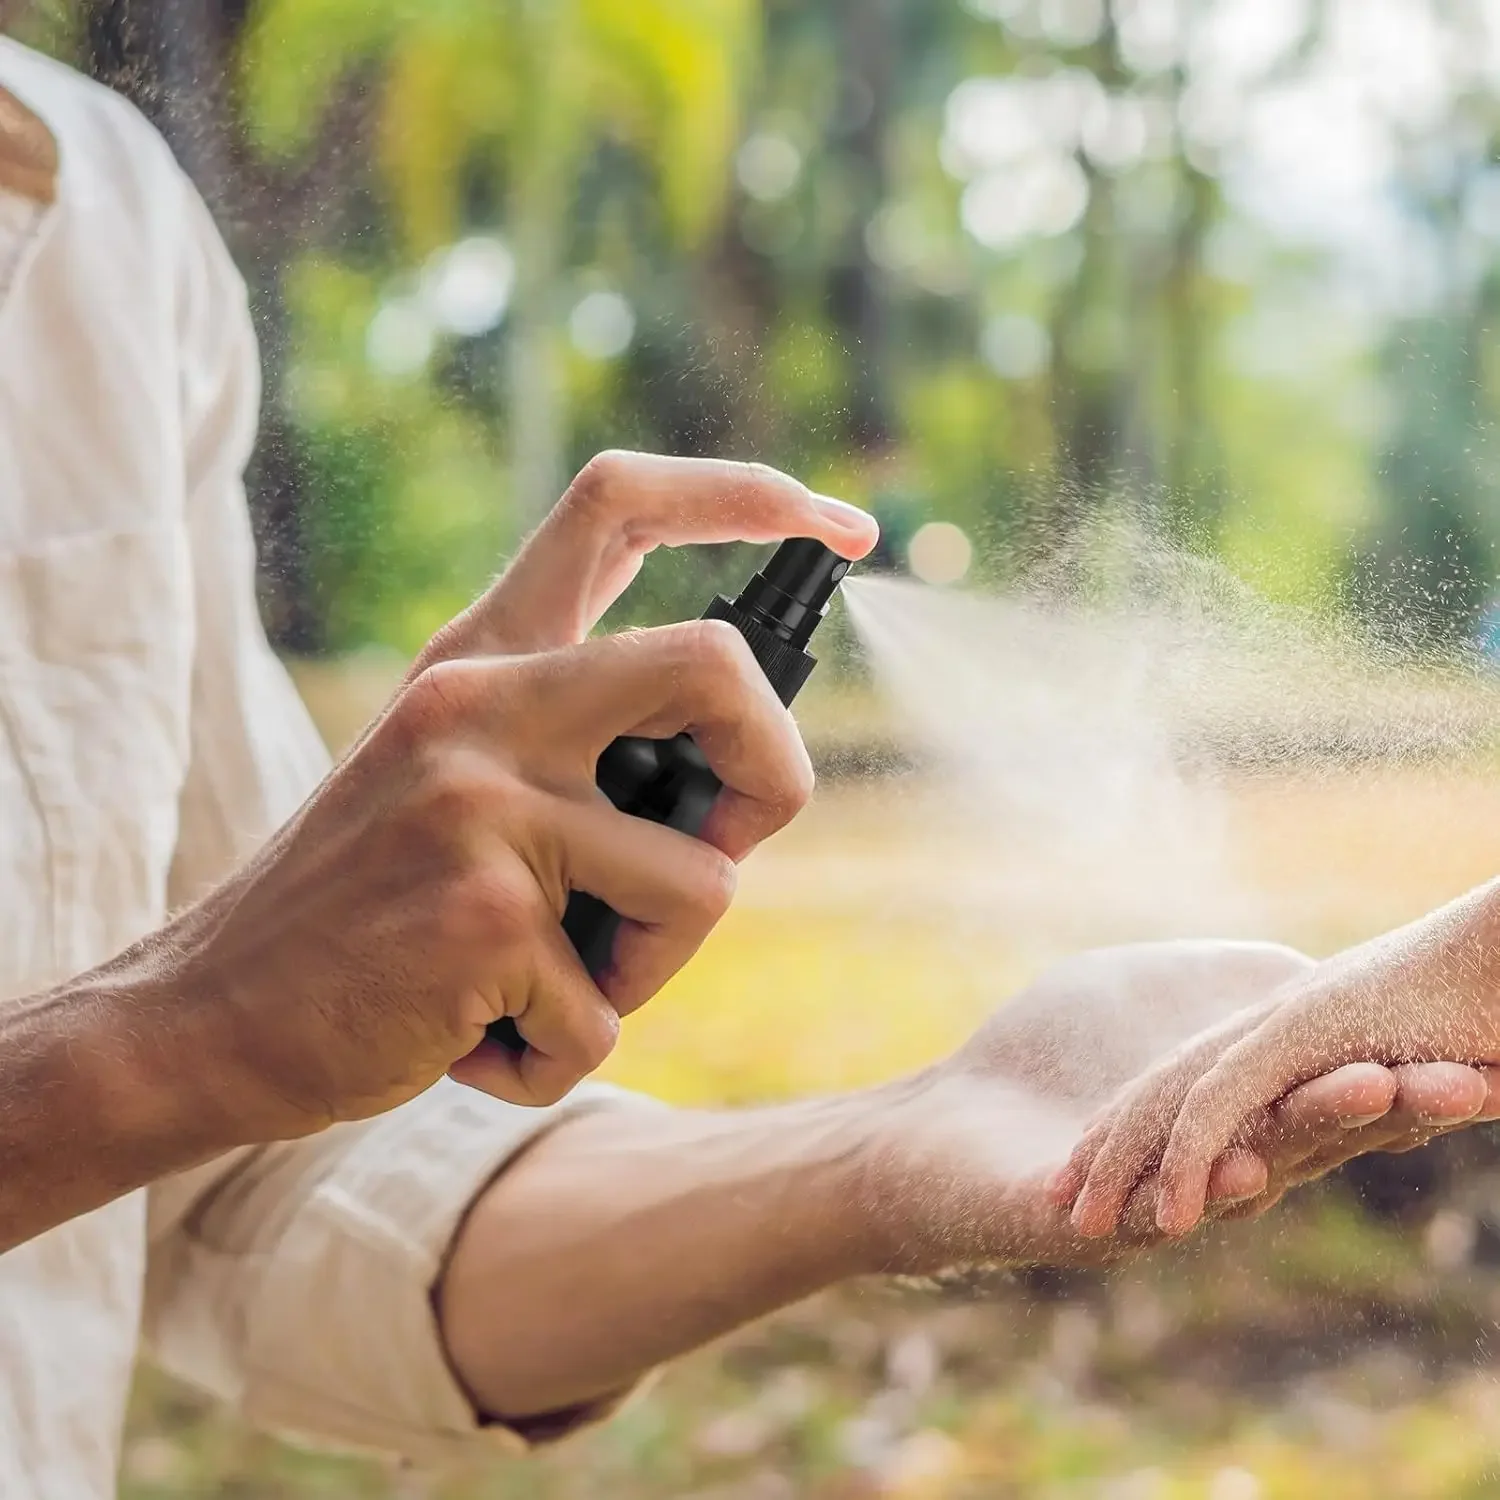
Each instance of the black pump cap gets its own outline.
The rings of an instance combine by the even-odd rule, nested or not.
[[[703,618],[724,620],[736,626],[745,637],[782,702],[789,706],[817,663],[805,648],[851,563],[815,539],[797,538],[783,543],[763,568],[753,576],[734,602],[717,596]]]
[[[797,649],[805,648],[838,586],[851,567],[850,562],[813,538],[794,538],[782,544],[763,568],[747,584],[736,603],[755,614],[766,626]]]

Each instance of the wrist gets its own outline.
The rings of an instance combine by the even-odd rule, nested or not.
[[[1010,1269],[1100,1260],[1099,1246],[1078,1240],[1067,1215],[1045,1192],[1046,1178],[1065,1161],[1082,1123],[1078,1110],[1040,1097],[1009,1080],[976,1075],[963,1068],[940,1063],[887,1094],[871,1156],[872,1242],[884,1246],[883,1272],[924,1278],[960,1268]]]
[[[966,1110],[951,1097],[958,1085],[939,1067],[851,1097],[851,1113],[863,1133],[861,1147],[851,1163],[851,1180],[844,1200],[856,1222],[848,1237],[860,1247],[859,1263],[847,1274],[927,1276],[979,1257],[974,1248],[974,1210],[952,1136]],[[995,1181],[994,1195],[1005,1196],[1006,1185]],[[991,1200],[984,1216],[988,1219],[996,1204]]]
[[[828,1283],[861,1277],[905,1272],[911,1259],[913,1222],[911,1193],[916,1184],[909,1142],[909,1122],[925,1086],[922,1080],[909,1078],[802,1107],[823,1117],[825,1129],[804,1133],[814,1159],[803,1168],[807,1191],[796,1196],[818,1220],[812,1229],[831,1254],[825,1278]],[[793,1131],[805,1132],[805,1121],[792,1120]]]
[[[64,984],[44,999],[62,1034],[79,1038],[70,1048],[70,1062],[85,1071],[101,1117],[96,1126],[106,1138],[138,1141],[194,1162],[276,1137],[269,1128],[270,1109],[259,1105],[239,1062],[227,1016],[213,995],[151,938],[99,968]]]
[[[214,1088],[206,1052],[188,1019],[195,1011],[173,990],[152,985],[115,964],[41,994],[13,1001],[0,1012],[0,1150],[7,1168],[0,1185],[0,1250],[5,1250],[78,1215],[229,1150],[244,1139]]]

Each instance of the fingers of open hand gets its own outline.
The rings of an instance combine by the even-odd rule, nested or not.
[[[1108,1139],[1114,1116],[1110,1108],[1088,1125],[1074,1146],[1067,1162],[1048,1177],[1043,1187],[1050,1199],[1060,1207],[1071,1207],[1086,1183],[1094,1161]]]
[[[1301,1085],[1260,1113],[1248,1127],[1241,1127],[1240,1140],[1264,1158],[1274,1177],[1279,1178],[1316,1153],[1337,1144],[1352,1131],[1385,1117],[1395,1104],[1399,1086],[1391,1071],[1374,1063],[1353,1063]]]
[[[1179,1112],[1200,1086],[1204,1063],[1198,1055],[1189,1055],[1140,1084],[1111,1115],[1088,1133],[1075,1152],[1074,1159],[1055,1181],[1059,1193],[1068,1191],[1082,1173],[1084,1180],[1073,1203],[1072,1222],[1079,1233],[1089,1238],[1113,1233],[1136,1186],[1153,1167],[1165,1163],[1165,1156]],[[1197,1221],[1208,1195],[1210,1175],[1235,1133],[1232,1128],[1204,1163],[1198,1183],[1199,1211],[1180,1233]],[[1162,1229],[1169,1229],[1158,1202],[1158,1223]]]
[[[1212,1165],[1207,1192],[1208,1210],[1214,1218],[1239,1219],[1257,1216],[1275,1204],[1286,1189],[1313,1174],[1307,1164],[1340,1146],[1360,1124],[1380,1118],[1392,1108],[1398,1085],[1390,1071],[1376,1064],[1352,1064],[1294,1089],[1284,1098],[1240,1121],[1235,1141]]]
[[[1145,1092],[1095,1124],[1084,1134],[1068,1164],[1048,1181],[1047,1192],[1058,1204],[1073,1204],[1073,1223],[1084,1236],[1106,1235],[1141,1212],[1142,1186],[1150,1182],[1151,1230],[1155,1234],[1159,1186],[1155,1174],[1143,1176],[1160,1158],[1168,1139],[1173,1112],[1169,1094],[1158,1096]],[[1245,1131],[1238,1147],[1229,1147],[1212,1162],[1204,1191],[1209,1202],[1240,1202],[1263,1193],[1271,1175],[1266,1159],[1273,1144],[1282,1144],[1269,1115],[1262,1114],[1265,1126],[1252,1134]],[[1177,1091],[1185,1098],[1186,1084]]]
[[[1193,1084],[1182,1101],[1161,1159],[1161,1192],[1157,1219],[1163,1231],[1174,1236],[1190,1231],[1204,1212],[1209,1174],[1215,1160],[1246,1127],[1254,1129],[1257,1114],[1279,1099],[1306,1074],[1296,1049],[1286,1046],[1286,1027],[1275,1018],[1224,1053],[1217,1063]]]
[[[1216,1216],[1226,1214],[1238,1206],[1255,1200],[1266,1191],[1270,1179],[1265,1165],[1255,1153],[1247,1149],[1231,1148],[1214,1164],[1209,1185],[1209,1201]],[[1158,1179],[1153,1172],[1142,1178],[1131,1190],[1112,1236],[1124,1248],[1137,1249],[1160,1243],[1164,1238],[1157,1222]]]
[[[634,578],[645,556],[657,547],[742,541],[769,542],[796,536],[814,537],[853,561],[866,555],[879,537],[874,518],[843,502],[817,495],[794,478],[762,465],[611,451],[597,455],[578,475],[567,492],[494,586],[446,632],[442,648],[450,652],[526,653],[581,641]]]
[[[1160,1088],[1153,1082],[1136,1090],[1106,1124],[1096,1145],[1086,1137],[1087,1149],[1081,1142],[1079,1154],[1088,1161],[1084,1181],[1071,1210],[1074,1229],[1086,1237],[1103,1237],[1114,1232],[1133,1190],[1161,1155],[1176,1105],[1171,1082]]]
[[[1157,1164],[1178,1109],[1189,1088],[1230,1047],[1255,1030],[1274,1009],[1272,1001],[1263,999],[1233,1012],[1162,1059],[1106,1107],[1080,1139],[1067,1164],[1048,1181],[1047,1189],[1060,1203],[1073,1203],[1075,1224],[1092,1226],[1084,1233],[1107,1234],[1135,1180]]]
[[[1392,1081],[1393,1099],[1390,1110],[1376,1119],[1349,1118],[1340,1134],[1326,1138],[1287,1176],[1292,1186],[1322,1176],[1358,1156],[1379,1152],[1398,1154],[1417,1148],[1449,1130],[1484,1120],[1496,1107],[1498,1070],[1472,1068],[1452,1062],[1402,1065],[1387,1072]]]
[[[1160,1064],[1130,1088],[1085,1131],[1066,1166],[1047,1185],[1059,1202],[1071,1202],[1074,1229],[1086,1237],[1106,1236],[1114,1231],[1136,1186],[1159,1162],[1181,1103],[1198,1078],[1252,1020],[1230,1022]]]
[[[1397,1085],[1396,1099],[1390,1115],[1379,1123],[1378,1129],[1395,1140],[1407,1136],[1419,1145],[1421,1136],[1476,1121],[1487,1109],[1492,1094],[1487,1071],[1451,1061],[1400,1065],[1391,1070]],[[1372,1137],[1378,1128],[1371,1126]]]
[[[1249,1150],[1264,1164],[1266,1184],[1250,1201],[1237,1203],[1226,1211],[1209,1202],[1215,1217],[1240,1219],[1263,1214],[1278,1201],[1286,1189],[1319,1174],[1317,1163],[1328,1154],[1340,1150],[1361,1127],[1383,1118],[1391,1110],[1397,1095],[1397,1082],[1389,1070],[1376,1064],[1355,1062],[1295,1088],[1283,1098],[1242,1121],[1236,1137],[1241,1148]]]
[[[1350,1063],[1298,1087],[1257,1116],[1249,1128],[1242,1124],[1237,1139],[1264,1162],[1269,1176],[1265,1189],[1215,1216],[1237,1219],[1258,1216],[1276,1205],[1288,1189],[1316,1179],[1360,1155],[1376,1152],[1399,1153],[1415,1149],[1450,1130],[1500,1114],[1500,1069],[1479,1069],[1451,1063],[1411,1064],[1388,1069],[1375,1063]],[[1213,1168],[1216,1174],[1235,1151],[1233,1147]]]

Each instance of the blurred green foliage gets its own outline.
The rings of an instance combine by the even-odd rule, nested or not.
[[[881,511],[900,537],[939,517],[975,534],[987,574],[1004,576],[1113,493],[1145,496],[1165,530],[1226,558],[1278,597],[1351,599],[1424,638],[1466,633],[1492,591],[1498,533],[1488,432],[1500,390],[1493,328],[1500,218],[1494,24],[1481,0],[1358,7],[1340,0],[819,0],[167,0],[76,0],[32,22],[39,39],[132,93],[162,125],[217,208],[254,284],[267,338],[275,448],[291,455],[258,480],[272,629],[290,649],[336,652],[378,642],[406,652],[478,586],[590,453],[610,444],[761,458]],[[646,620],[695,610],[722,558],[650,568],[626,612]]]

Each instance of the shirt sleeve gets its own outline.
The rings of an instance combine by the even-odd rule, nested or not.
[[[560,1105],[541,1110],[511,1106],[445,1080],[411,1103],[373,1121],[335,1127],[310,1140],[258,1148],[169,1179],[153,1187],[144,1336],[154,1356],[166,1369],[220,1397],[257,1425],[322,1446],[399,1455],[424,1465],[445,1466],[496,1451],[518,1453],[610,1415],[628,1393],[512,1426],[476,1414],[447,1361],[432,1301],[452,1241],[472,1201],[523,1147],[564,1118],[603,1107],[661,1107],[601,1085],[584,1085]]]
[[[629,1101],[606,1088],[586,1087],[552,1110],[517,1109],[446,1081],[406,1107],[376,1121],[337,1128],[310,1140],[244,1151],[152,1187],[145,1337],[160,1364],[227,1400],[258,1424],[323,1443],[442,1462],[485,1444],[516,1447],[558,1435],[608,1411],[612,1402],[530,1423],[525,1433],[485,1423],[475,1414],[447,1363],[430,1297],[448,1248],[473,1198],[526,1143],[570,1113]],[[184,179],[186,223],[178,311],[188,530],[195,574],[195,631],[190,762],[182,797],[170,892],[174,903],[194,898],[246,856],[295,811],[327,771],[328,755],[287,675],[268,646],[257,614],[252,541],[241,480],[254,438],[259,402],[258,363],[244,286],[203,205]]]

